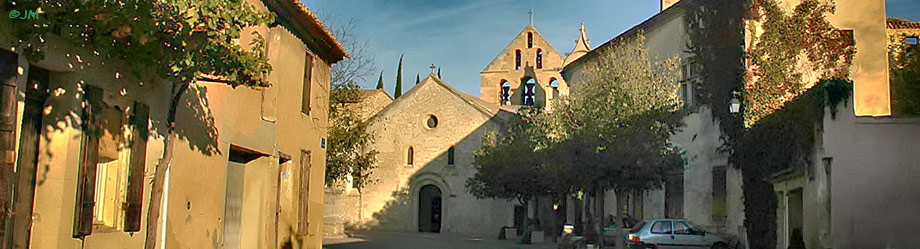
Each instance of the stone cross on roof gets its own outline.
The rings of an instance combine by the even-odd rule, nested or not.
[[[436,66],[433,64],[432,63],[430,67],[431,71],[431,74],[435,74],[435,72]]]

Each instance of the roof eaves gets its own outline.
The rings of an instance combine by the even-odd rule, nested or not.
[[[350,56],[344,47],[321,20],[299,0],[262,0],[268,9],[276,14],[281,23],[306,44],[313,52],[318,54],[325,60],[332,64]]]

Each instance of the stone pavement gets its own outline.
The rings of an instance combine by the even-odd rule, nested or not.
[[[424,233],[396,232],[391,232],[349,231],[353,236],[350,238],[323,238],[323,248],[328,249],[427,249],[460,249],[464,248],[483,249],[551,249],[557,247],[551,242],[545,242],[541,244],[521,244],[517,241],[505,240],[500,240],[493,238],[485,238],[474,236],[450,234]]]

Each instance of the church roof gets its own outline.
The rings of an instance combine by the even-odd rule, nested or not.
[[[590,52],[590,46],[589,41],[586,36],[586,32],[583,21],[579,30],[580,34],[578,40],[575,41],[575,46],[572,51],[565,59],[563,63],[563,67],[576,60],[589,52]]]
[[[459,91],[448,84],[432,73],[401,96],[384,108],[376,113],[371,119],[377,118],[378,116],[382,115],[395,106],[400,102],[405,101],[416,95],[418,90],[424,86],[429,84],[433,84],[442,88],[456,96],[469,105],[485,115],[490,117],[495,116],[502,112],[512,113],[512,111],[495,104],[490,103],[473,96]]]

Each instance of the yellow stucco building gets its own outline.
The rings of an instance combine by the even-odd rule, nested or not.
[[[271,86],[262,88],[236,88],[204,78],[192,84],[180,101],[176,114],[176,142],[172,149],[173,157],[166,174],[157,238],[146,238],[146,220],[154,169],[163,155],[168,104],[172,83],[161,79],[137,80],[127,74],[127,62],[100,59],[91,50],[71,47],[57,37],[46,37],[46,58],[37,62],[30,62],[9,47],[14,36],[7,19],[0,20],[0,63],[4,91],[14,91],[12,102],[3,102],[3,108],[16,107],[15,117],[4,117],[4,127],[15,127],[15,153],[4,152],[4,163],[13,162],[15,173],[12,178],[14,196],[10,228],[5,233],[12,248],[143,248],[146,239],[156,240],[164,248],[321,248],[325,150],[331,65],[348,56],[347,52],[315,14],[297,1],[271,0],[249,0],[257,10],[274,12],[276,23],[244,31],[239,43],[247,45],[252,38],[248,31],[258,31],[265,39],[268,59],[274,69],[268,77]]]

